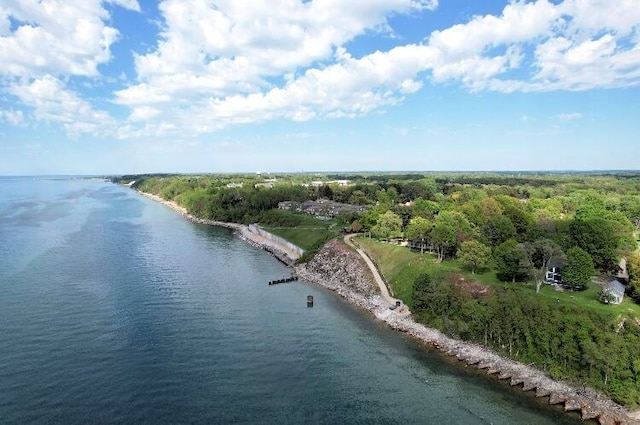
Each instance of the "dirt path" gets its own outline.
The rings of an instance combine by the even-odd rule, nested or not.
[[[391,305],[395,305],[397,300],[397,299],[391,296],[384,280],[381,276],[375,265],[364,251],[357,246],[351,239],[357,234],[349,234],[344,236],[344,240],[347,245],[355,249],[358,254],[362,257],[369,268],[380,290],[380,294],[384,301]],[[401,308],[403,312],[408,312],[408,308],[403,303]]]

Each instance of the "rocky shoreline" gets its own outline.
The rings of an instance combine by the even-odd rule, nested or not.
[[[535,391],[535,397],[547,398],[550,405],[562,405],[565,411],[576,411],[580,413],[582,420],[593,420],[602,425],[629,425],[640,424],[638,412],[633,413],[594,390],[554,380],[535,368],[507,359],[484,347],[448,337],[439,331],[415,322],[409,314],[399,314],[391,310],[380,295],[371,272],[360,256],[350,248],[334,239],[329,241],[308,264],[294,265],[297,255],[250,230],[246,225],[202,219],[189,214],[186,209],[173,202],[165,200],[158,196],[137,190],[140,194],[169,207],[191,221],[202,224],[219,226],[233,230],[236,235],[253,246],[267,251],[284,263],[292,267],[296,275],[304,281],[321,286],[333,291],[354,305],[369,311],[379,320],[383,321],[396,330],[406,333],[427,344],[431,345],[463,362],[468,366],[484,370],[490,375],[496,375],[499,380],[505,380],[513,387],[519,387],[524,391]]]
[[[334,291],[355,305],[371,312],[376,318],[385,322],[392,328],[408,334],[423,342],[433,346],[463,362],[470,367],[475,367],[508,382],[513,387],[518,387],[525,391],[535,391],[535,397],[547,398],[550,405],[562,405],[565,411],[577,411],[583,420],[593,420],[602,425],[626,424],[625,425],[639,424],[640,420],[623,407],[590,388],[577,387],[550,378],[544,372],[505,358],[490,350],[479,345],[453,339],[436,330],[415,322],[409,315],[394,313],[376,292],[377,288],[373,282],[371,273],[358,254],[336,240],[332,240],[323,247],[310,262],[295,267],[296,274],[302,279]]]
[[[159,196],[135,189],[139,194],[162,204],[177,212],[190,221],[201,224],[223,227],[232,230],[236,236],[257,248],[262,249],[270,253],[279,260],[288,266],[292,266],[299,257],[299,253],[291,250],[286,246],[264,237],[258,233],[252,230],[251,226],[240,224],[204,219],[195,216],[191,214],[183,207],[172,201],[167,201]]]

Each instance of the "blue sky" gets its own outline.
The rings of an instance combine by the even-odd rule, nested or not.
[[[3,0],[0,4],[0,174],[92,174],[162,172],[325,171],[374,170],[582,170],[640,169],[640,3],[636,0],[495,1],[445,0],[161,0]]]

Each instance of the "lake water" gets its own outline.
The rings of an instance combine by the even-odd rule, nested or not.
[[[390,424],[573,424],[579,422],[539,405],[537,400],[451,364],[406,336],[396,333],[327,291],[300,282],[269,287],[267,281],[289,275],[288,269],[267,254],[232,236],[227,230],[192,224],[174,212],[123,187],[96,180],[0,178],[0,424],[225,424],[229,423]],[[314,295],[315,307],[306,308],[306,295]]]

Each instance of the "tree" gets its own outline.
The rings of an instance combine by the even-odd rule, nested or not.
[[[602,218],[594,218],[584,219],[577,217],[570,223],[570,232],[573,240],[577,246],[585,251],[591,256],[596,267],[601,270],[606,272],[615,270],[618,264],[617,257],[618,238],[615,232],[614,224],[609,220]]]
[[[412,208],[414,216],[420,216],[429,219],[433,218],[439,211],[441,207],[439,203],[421,198],[416,198],[413,202]]]
[[[483,226],[489,219],[502,214],[502,208],[498,202],[493,198],[490,197],[479,200],[473,200],[466,203],[462,206],[462,210],[469,220],[471,222],[479,226]]]
[[[473,230],[470,224],[464,215],[458,212],[452,211],[443,211],[438,214],[434,226],[431,231],[430,236],[431,241],[436,248],[438,256],[438,261],[442,261],[447,253],[451,252],[455,253],[462,242],[472,238],[473,234]]]
[[[417,309],[424,309],[428,308],[433,290],[432,280],[429,274],[423,273],[416,278],[414,282],[412,300],[413,298],[413,306]]]
[[[351,232],[358,233],[362,230],[363,226],[362,225],[358,220],[355,220],[351,223],[350,228]]]
[[[517,239],[521,241],[526,240],[528,236],[535,224],[535,219],[529,212],[525,211],[522,203],[517,199],[507,196],[497,196],[496,200],[500,203],[503,208],[503,215],[509,218],[515,227],[517,235]]]
[[[508,217],[501,215],[496,215],[488,219],[482,228],[482,236],[487,243],[493,247],[497,246],[509,239],[516,237],[516,229],[514,225]]]
[[[358,205],[364,205],[368,204],[369,200],[364,192],[360,190],[354,190],[351,195],[349,199],[349,203],[351,204]]]
[[[475,240],[463,241],[460,248],[457,253],[457,257],[466,267],[470,268],[474,275],[476,270],[487,267],[491,259],[491,248]]]
[[[401,235],[402,223],[402,219],[396,214],[391,211],[387,211],[385,214],[380,215],[376,223],[371,230],[371,232],[375,237],[380,238],[386,238],[395,237]]]
[[[386,190],[382,189],[376,193],[377,199],[379,204],[389,208],[397,203],[397,190],[392,186]]]
[[[635,242],[632,237],[633,225],[627,216],[620,211],[610,211],[601,206],[604,201],[593,205],[583,205],[576,212],[575,217],[570,226],[571,235],[576,245],[588,252],[591,256],[596,267],[605,272],[617,272],[619,259],[629,252],[635,250]]]
[[[373,228],[376,224],[379,218],[379,215],[377,211],[373,209],[368,209],[362,213],[360,220],[362,225],[363,229],[369,232],[369,236],[371,236],[371,232]]]
[[[615,296],[607,289],[608,288],[602,287],[598,293],[598,296],[601,301],[606,304],[610,304],[614,302],[615,300]]]
[[[409,222],[412,217],[412,208],[403,204],[396,204],[391,207],[391,211],[398,215],[402,220],[402,229],[405,229]]]
[[[327,199],[332,200],[334,195],[333,190],[329,185],[323,184],[325,185],[320,186],[318,190],[318,197]]]
[[[595,270],[593,261],[590,255],[584,250],[578,247],[573,247],[567,251],[567,259],[562,271],[562,277],[564,282],[574,290],[581,290],[585,289],[592,276],[595,274]]]
[[[426,241],[432,228],[432,223],[425,218],[421,217],[413,217],[410,221],[405,231],[406,237],[410,240],[419,240],[421,243],[421,254],[423,254]]]
[[[532,266],[535,270],[536,284],[536,292],[539,292],[544,280],[547,270],[549,270],[553,262],[559,262],[565,259],[564,253],[560,246],[552,240],[548,239],[539,239],[531,243],[526,243],[525,248]]]
[[[636,229],[640,228],[640,196],[635,195],[624,197],[621,202],[621,211],[627,216]]]
[[[640,297],[640,252],[635,252],[628,256],[626,263],[627,270],[629,275],[629,282],[632,289],[634,298],[639,299]]]
[[[497,275],[500,280],[513,282],[525,280],[531,272],[531,265],[523,245],[518,243],[515,239],[510,239],[496,247],[493,255],[496,266]]]

